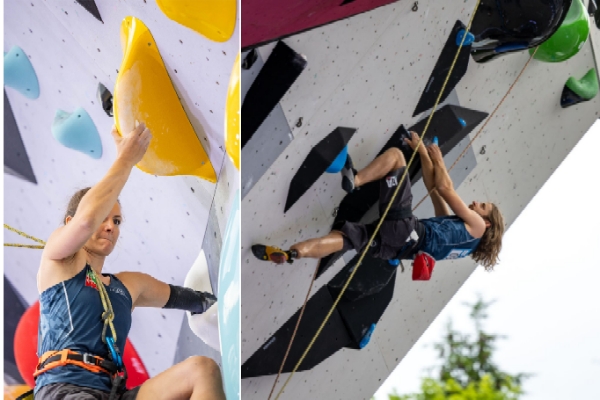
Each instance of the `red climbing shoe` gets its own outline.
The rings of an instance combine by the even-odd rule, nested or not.
[[[257,244],[252,246],[252,251],[255,256],[259,259],[265,261],[271,261],[277,264],[290,263],[294,263],[290,256],[288,252],[282,250],[276,247]]]

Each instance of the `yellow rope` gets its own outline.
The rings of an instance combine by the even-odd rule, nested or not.
[[[13,243],[5,243],[4,246],[9,247],[19,247],[23,248],[40,249],[44,249],[45,246],[43,245],[32,245]]]
[[[105,287],[96,271],[92,268],[93,273],[92,278],[98,289],[104,310],[102,317],[104,324],[102,335],[102,341],[106,344],[105,334],[108,325],[111,330],[112,336],[115,342],[117,341],[117,335],[113,324],[114,316],[113,307]],[[4,246],[11,247],[16,247],[38,249],[43,249],[46,242],[25,233],[5,223],[4,224],[5,228],[18,234],[41,244],[42,245],[30,245],[11,243],[5,243]]]
[[[107,326],[110,327],[111,333],[113,338],[116,343],[117,339],[117,334],[113,323],[114,317],[114,313],[111,302],[105,287],[100,277],[96,271],[92,268],[93,275],[93,279],[96,284],[101,300],[104,310],[102,317],[104,324],[102,332],[102,339],[103,343],[106,343],[106,332]]]
[[[456,165],[461,158],[465,155],[467,150],[471,147],[473,143],[490,121],[504,101],[510,93],[515,85],[522,75],[526,68],[534,57],[539,48],[540,47],[536,47],[534,51],[528,60],[525,64],[515,80],[509,88],[506,93],[482,126],[478,131],[476,135],[472,138],[465,148],[447,171],[451,171]],[[413,209],[414,212],[431,194],[434,189],[428,192],[416,205]]]
[[[306,349],[276,396],[275,400],[278,399],[312,347],[314,343],[341,299],[350,282],[361,265],[363,260],[391,207],[403,182],[407,175],[409,169],[418,151],[418,147],[422,141],[443,94],[459,55],[467,35],[464,34],[455,57],[448,72],[447,76],[430,114],[420,138],[419,143],[415,148],[409,161],[389,203],[379,220],[375,230],[365,247],[357,263],[329,311],[319,328]],[[477,0],[477,3],[465,31],[468,33],[481,0]]]
[[[5,223],[4,222],[4,227],[20,235],[36,242],[40,243],[45,246],[46,242],[40,239],[36,238],[21,231]],[[31,245],[21,245],[9,244],[5,244],[5,246],[18,247],[28,247]],[[43,246],[41,247],[33,247],[36,248],[43,248]]]

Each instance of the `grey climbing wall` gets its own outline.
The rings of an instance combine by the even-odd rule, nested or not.
[[[451,0],[446,2],[420,1],[417,13],[410,10],[414,2],[399,2],[335,23],[287,38],[286,43],[308,58],[308,66],[280,103],[294,138],[245,196],[242,203],[242,362],[246,361],[302,305],[317,263],[313,260],[300,260],[289,266],[277,266],[256,260],[249,251],[252,244],[264,242],[286,248],[297,241],[327,233],[331,225],[334,210],[344,195],[340,187],[340,176],[325,174],[284,216],[283,211],[289,183],[310,149],[336,126],[351,126],[358,129],[348,149],[359,169],[367,165],[400,124],[410,126],[419,120],[411,115],[450,31],[457,19],[467,22],[476,1]],[[588,41],[576,56],[566,62],[552,65],[533,61],[499,110],[452,173],[459,193],[466,201],[494,201],[502,210],[509,226],[600,114],[600,98],[566,110],[560,108],[560,94],[565,81],[573,74],[583,74],[596,64]],[[380,320],[368,346],[362,351],[343,349],[311,370],[296,374],[286,388],[283,398],[369,399],[477,266],[469,259],[439,262],[430,282],[412,282],[409,271],[397,275],[394,297]],[[516,53],[482,65],[470,62],[466,75],[456,88],[455,99],[461,106],[490,113],[497,105],[529,58],[528,53]],[[242,391],[248,399],[268,398],[275,376],[243,379]],[[320,277],[312,289],[313,295],[344,266],[343,258]],[[432,215],[432,205],[427,201],[415,211],[421,219]],[[413,191],[415,203],[426,193],[422,182],[416,182]],[[448,166],[454,162],[464,141],[445,157]],[[303,127],[294,126],[302,117]],[[479,126],[469,135],[472,139]]]

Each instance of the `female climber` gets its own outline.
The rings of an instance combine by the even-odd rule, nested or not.
[[[444,164],[442,153],[437,145],[424,146],[416,133],[411,132],[411,136],[403,139],[413,150],[417,148],[421,160],[424,183],[431,195],[436,217],[419,220],[412,215],[412,194],[408,177],[404,179],[398,193],[369,250],[372,256],[383,259],[412,259],[418,256],[428,257],[432,261],[465,257],[469,255],[489,271],[497,263],[504,231],[504,220],[497,206],[492,203],[472,202],[468,207],[455,191],[452,181]],[[257,245],[252,246],[253,255],[262,260],[269,260],[280,264],[302,258],[321,258],[342,250],[363,250],[375,230],[376,223],[364,224],[342,221],[326,236],[311,239],[294,244],[287,252],[273,246]],[[342,188],[350,192],[369,182],[381,179],[379,204],[380,216],[388,205],[406,167],[406,162],[402,152],[397,148],[390,148],[358,173],[353,167],[351,161],[347,161],[342,173]],[[456,214],[451,215],[450,209]]]
[[[63,225],[51,234],[44,248],[37,278],[37,284],[40,295],[40,315],[38,349],[39,362],[36,370],[35,399],[225,399],[219,367],[212,359],[199,356],[193,356],[150,379],[134,389],[125,390],[123,369],[121,355],[132,322],[131,313],[136,307],[156,307],[181,309],[201,314],[217,301],[214,295],[163,283],[146,274],[137,272],[122,272],[115,274],[101,274],[105,260],[115,248],[123,219],[118,198],[133,168],[144,156],[152,136],[144,124],[139,124],[132,132],[121,137],[114,128],[112,132],[117,148],[117,157],[105,176],[94,186],[77,192],[70,200]]]

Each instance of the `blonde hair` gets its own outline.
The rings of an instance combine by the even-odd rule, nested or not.
[[[494,265],[498,263],[499,259],[498,256],[502,246],[502,239],[505,229],[504,219],[500,211],[496,205],[491,202],[491,210],[489,215],[486,219],[490,222],[490,226],[485,231],[478,246],[472,254],[471,257],[477,262],[483,265],[486,270],[489,271],[493,270]]]

